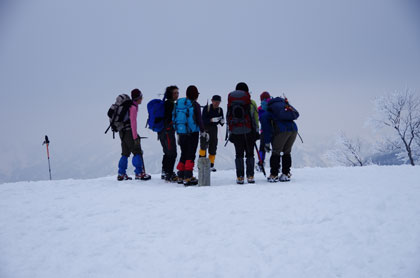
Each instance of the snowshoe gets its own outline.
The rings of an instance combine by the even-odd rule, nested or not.
[[[145,180],[143,181],[147,180],[150,180],[151,178],[151,176],[145,173],[141,173],[143,174],[136,174],[136,175],[135,179],[138,180]]]
[[[251,184],[255,183],[255,180],[253,176],[249,176],[248,178],[247,176],[247,182]]]
[[[244,184],[244,178],[242,177],[237,177],[236,182],[238,184]]]
[[[267,179],[267,181],[271,183],[275,183],[279,181],[279,177],[277,176],[270,175]]]
[[[285,175],[287,174],[281,174],[280,178],[279,176],[279,181],[282,182],[287,182],[291,180],[290,178],[291,176],[290,172],[289,174]]]
[[[126,174],[120,174],[117,176],[117,180],[120,181],[127,180],[131,180],[133,179]]]

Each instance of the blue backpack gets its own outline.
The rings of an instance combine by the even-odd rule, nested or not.
[[[180,98],[177,102],[173,111],[173,120],[174,128],[178,134],[186,134],[195,132],[199,132],[199,128],[195,120],[193,103],[187,98]]]
[[[292,106],[288,103],[287,99],[286,99],[279,97],[275,97],[269,101],[267,110],[273,114],[275,120],[278,121],[291,121],[296,120],[299,116],[299,114],[297,110]]]
[[[162,99],[154,99],[152,100],[147,104],[148,116],[147,124],[148,128],[155,132],[159,132],[163,130],[164,128],[165,105],[165,97]]]

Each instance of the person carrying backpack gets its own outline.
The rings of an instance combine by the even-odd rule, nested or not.
[[[199,94],[198,89],[193,84],[186,89],[186,98],[181,98],[177,100],[173,113],[173,122],[174,128],[179,136],[178,140],[181,150],[181,154],[179,162],[177,166],[178,174],[178,183],[183,183],[184,186],[197,185],[198,181],[193,175],[194,163],[200,135],[204,138],[208,138],[208,134],[205,132],[201,114],[201,109],[200,105],[197,101]]]
[[[228,132],[227,136],[230,142],[234,143],[236,155],[235,161],[237,180],[236,179],[237,184],[244,184],[244,154],[246,154],[246,174],[248,183],[255,183],[254,174],[254,167],[255,163],[254,152],[255,141],[259,139],[259,123],[257,107],[256,103],[251,98],[247,84],[243,82],[239,82],[236,87],[236,90],[232,92],[228,95],[228,109],[226,118],[227,120]]]
[[[271,151],[270,144],[271,143],[273,151],[270,160],[270,176],[266,179],[270,182],[275,182],[279,181],[283,182],[290,181],[291,176],[290,169],[292,164],[291,151],[297,135],[298,129],[296,123],[294,122],[299,116],[298,111],[292,106],[288,102],[287,98],[276,97],[269,101],[267,111],[261,116],[261,122],[264,136],[265,148],[266,153]],[[280,157],[282,153],[282,173],[280,177],[278,177],[280,166]]]
[[[258,107],[258,111],[259,119],[261,120],[262,115],[264,114],[268,107],[268,103],[271,98],[270,94],[266,91],[264,91],[260,96],[261,105]],[[260,131],[260,140],[259,153],[262,161],[258,161],[257,166],[259,170],[260,168],[265,166],[265,154],[266,156],[265,148],[263,132],[263,128]]]
[[[131,97],[132,101],[127,112],[126,119],[128,115],[128,119],[125,123],[123,128],[119,131],[119,135],[121,140],[122,155],[119,161],[118,168],[119,168],[118,173],[117,179],[120,181],[125,180],[131,180],[132,178],[127,175],[126,172],[128,164],[128,159],[131,153],[133,154],[132,163],[135,168],[135,180],[147,180],[151,179],[151,176],[145,173],[142,155],[143,153],[140,142],[140,138],[137,132],[137,121],[138,105],[142,103],[143,95],[139,89],[133,89],[131,92]]]
[[[205,130],[209,135],[209,139],[208,148],[210,164],[210,170],[213,172],[217,171],[214,167],[218,142],[218,125],[223,126],[225,122],[223,110],[220,106],[221,100],[221,96],[217,95],[214,95],[211,100],[212,102],[209,106],[209,104],[203,107],[202,113],[202,117],[204,124]],[[206,157],[206,150],[200,149],[200,157]]]
[[[175,103],[179,96],[179,90],[177,86],[168,86],[165,92],[164,113],[164,125],[162,130],[158,133],[158,137],[161,143],[163,150],[164,155],[162,161],[162,178],[169,182],[177,182],[178,178],[174,171],[174,166],[176,161],[177,153],[177,148],[175,136],[175,132],[172,120],[172,114],[174,109]]]

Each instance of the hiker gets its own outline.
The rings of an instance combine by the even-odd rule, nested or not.
[[[262,116],[265,112],[267,110],[268,102],[271,98],[269,92],[265,91],[260,95],[260,98],[261,104],[258,108],[258,112],[259,118],[260,121]],[[260,143],[259,152],[261,160],[262,161],[258,161],[257,165],[258,169],[260,169],[265,166],[265,155],[266,155],[263,135],[263,131],[261,128],[260,133]]]
[[[200,105],[197,101],[199,94],[198,89],[193,84],[186,89],[186,98],[181,98],[177,100],[173,113],[173,122],[174,128],[179,136],[178,140],[181,150],[181,154],[179,162],[177,166],[178,174],[178,184],[184,183],[184,186],[197,185],[198,181],[193,175],[194,163],[200,135],[204,138],[208,138],[208,134],[205,132],[201,114],[201,110]]]
[[[259,123],[257,107],[256,103],[251,98],[247,84],[243,82],[239,82],[236,87],[236,90],[230,93],[228,97],[228,109],[226,118],[228,127],[228,132],[227,136],[228,140],[234,144],[236,155],[235,160],[237,180],[236,179],[237,184],[244,184],[244,154],[246,154],[246,174],[248,183],[255,183],[254,174],[254,167],[255,163],[254,154],[255,141],[259,139]]]
[[[158,137],[161,143],[163,150],[164,155],[162,161],[162,173],[161,178],[168,182],[177,182],[178,178],[174,171],[174,166],[176,161],[177,153],[177,148],[175,136],[175,132],[172,120],[172,114],[174,109],[175,103],[179,96],[179,91],[178,87],[173,85],[166,88],[165,94],[164,111],[164,122],[163,129],[158,133]]]
[[[220,106],[221,100],[221,96],[217,95],[214,95],[211,100],[212,103],[207,105],[203,107],[202,114],[203,121],[205,130],[209,135],[208,149],[210,164],[210,169],[212,172],[216,172],[216,168],[214,166],[215,161],[218,142],[218,125],[223,126],[225,122],[223,110]],[[206,149],[200,149],[200,157],[206,157]]]
[[[140,138],[137,132],[137,121],[138,105],[142,103],[143,95],[139,89],[133,89],[131,92],[131,96],[132,102],[129,108],[128,115],[129,119],[122,130],[119,131],[119,135],[121,140],[122,155],[119,161],[118,168],[118,175],[117,179],[120,181],[125,180],[131,180],[132,178],[127,175],[126,171],[128,164],[128,158],[132,152],[133,156],[132,163],[135,168],[135,180],[147,180],[151,179],[151,176],[145,173],[144,169],[143,158],[143,152],[141,148]]]
[[[271,152],[270,142],[273,150],[270,160],[270,176],[266,179],[270,182],[275,182],[279,181],[283,182],[290,181],[291,176],[290,169],[292,164],[291,153],[292,147],[296,138],[298,130],[296,123],[294,121],[300,116],[297,110],[289,104],[287,98],[275,97],[268,102],[268,107],[266,111],[262,116],[261,121],[263,132],[266,152]],[[281,162],[282,170],[282,174],[278,178],[280,166],[280,156],[282,156]]]

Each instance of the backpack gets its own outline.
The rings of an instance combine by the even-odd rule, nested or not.
[[[180,98],[176,103],[173,112],[173,120],[174,128],[178,134],[187,134],[200,131],[199,127],[196,122],[194,113],[194,109],[193,102],[187,98]]]
[[[271,112],[273,116],[276,121],[291,121],[295,120],[299,117],[299,113],[298,112],[295,108],[290,105],[286,99],[280,97],[276,97],[276,98],[271,99],[268,104],[268,109],[267,111]]]
[[[155,132],[159,132],[163,130],[164,126],[165,108],[165,97],[162,99],[154,99],[152,100],[147,104],[148,116],[147,124],[148,128]]]
[[[133,103],[130,97],[125,94],[121,94],[116,98],[116,102],[110,106],[107,114],[109,118],[110,124],[106,130],[105,135],[111,127],[113,134],[114,139],[115,137],[115,133],[120,131],[125,128],[130,126],[129,109]]]
[[[228,97],[227,121],[228,129],[231,134],[246,134],[252,131],[253,125],[250,109],[251,105],[251,101],[250,94],[247,92],[237,90],[230,93]]]

